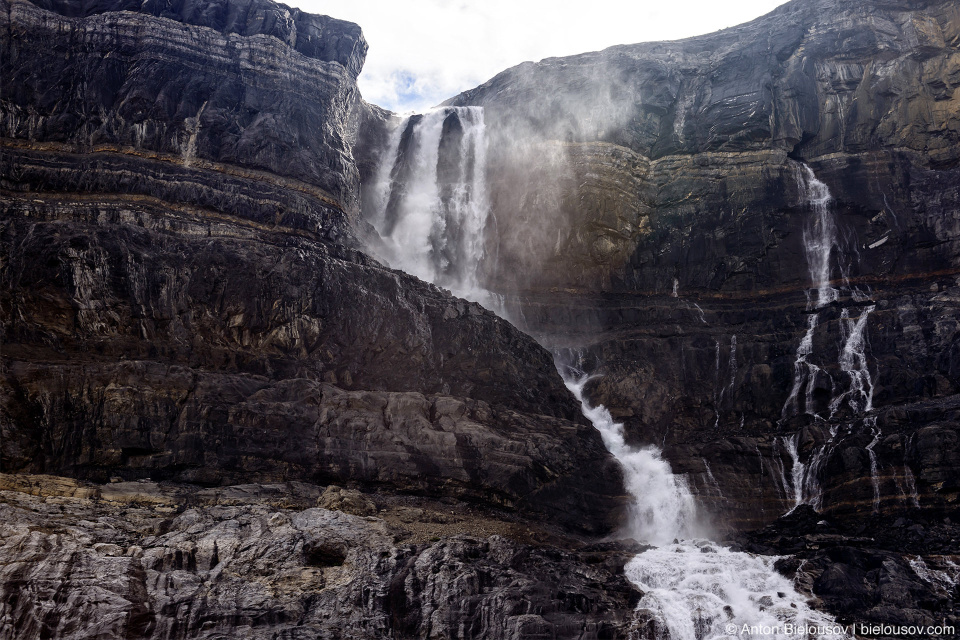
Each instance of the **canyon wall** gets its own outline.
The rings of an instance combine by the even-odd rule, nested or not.
[[[362,250],[378,239],[366,217],[369,188],[397,119],[362,100],[355,85],[367,48],[358,26],[265,1],[0,0],[0,512],[0,635],[15,637],[331,637],[622,638],[657,634],[635,607],[642,594],[623,578],[623,565],[640,545],[596,540],[617,530],[625,509],[621,473],[538,342],[483,308],[379,263]],[[948,588],[956,537],[958,368],[956,250],[960,12],[955,2],[800,0],[744,26],[685,41],[616,47],[603,52],[521,65],[449,102],[484,108],[491,215],[480,276],[516,325],[597,376],[586,390],[625,423],[632,443],[657,443],[726,531],[758,528],[805,501],[791,516],[735,540],[743,550],[798,555],[780,568],[834,614],[893,623],[955,621],[956,581]],[[826,247],[827,282],[817,284],[809,260]],[[832,235],[811,222],[825,210]]]

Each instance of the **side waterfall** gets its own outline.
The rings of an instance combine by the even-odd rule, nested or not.
[[[568,388],[581,403],[583,413],[599,432],[606,447],[623,467],[626,489],[633,500],[624,535],[655,546],[632,559],[625,568],[626,576],[644,592],[637,612],[654,620],[660,640],[707,640],[740,636],[755,638],[848,638],[848,634],[827,616],[811,609],[802,595],[772,567],[777,558],[735,552],[704,539],[708,529],[698,515],[696,500],[683,476],[676,476],[656,446],[632,447],[625,442],[622,424],[615,422],[605,406],[591,406],[582,393],[589,380],[578,357],[574,363],[556,353],[557,367]],[[485,180],[486,145],[482,109],[473,107],[441,108],[406,118],[392,135],[384,154],[373,191],[373,210],[365,213],[381,235],[383,257],[389,264],[499,311],[496,296],[484,290],[478,281],[483,254],[483,231],[490,208]],[[736,374],[736,336],[731,338],[730,372]]]
[[[872,411],[874,386],[867,355],[867,327],[870,315],[877,307],[865,304],[871,297],[850,284],[848,276],[849,268],[836,259],[837,229],[832,206],[833,200],[827,185],[817,179],[812,169],[804,164],[795,164],[798,192],[802,202],[810,211],[802,238],[810,279],[810,288],[806,290],[808,318],[806,331],[797,348],[795,360],[793,385],[781,412],[781,423],[791,417],[806,414],[818,421],[832,420],[846,410],[856,420]],[[837,441],[837,425],[831,425],[829,439],[811,454],[807,463],[801,462],[798,448],[799,434],[779,439],[793,463],[792,478],[793,507],[808,503],[818,510],[824,505],[819,474]],[[835,380],[830,376],[823,358],[815,363],[817,330],[826,328],[830,307],[840,306],[847,299],[855,303],[854,307],[844,306],[836,317],[842,342],[836,363],[846,380]],[[877,462],[873,448],[879,442],[880,434],[875,418],[865,417],[862,428],[868,428],[873,439],[866,449],[871,465],[875,512],[879,503],[879,486],[877,482]],[[829,402],[818,401],[815,395],[816,390],[830,390]]]

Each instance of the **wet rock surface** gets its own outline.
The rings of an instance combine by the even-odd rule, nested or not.
[[[843,624],[855,624],[935,627],[943,625],[957,627],[960,617],[957,607],[960,578],[960,557],[957,553],[960,528],[955,524],[956,514],[939,521],[871,517],[852,527],[845,526],[803,505],[765,528],[738,538],[739,548],[755,553],[785,555],[777,564],[778,571],[791,578]]]
[[[155,3],[0,0],[0,110],[0,333],[0,465],[18,474],[0,476],[0,632],[15,637],[489,637],[621,638],[654,631],[633,618],[638,595],[621,570],[637,546],[595,541],[617,528],[624,507],[620,474],[538,343],[488,312],[361,254],[356,237],[372,233],[360,214],[361,184],[379,165],[392,116],[360,99],[355,82],[367,47],[357,26],[260,1]],[[957,56],[960,16],[955,2],[800,0],[742,27],[675,43],[637,45],[517,67],[451,102],[483,106],[492,141],[489,174],[495,227],[483,274],[519,326],[596,374],[586,393],[624,421],[632,443],[656,443],[727,530],[768,528],[736,539],[741,548],[765,554],[796,554],[780,568],[841,620],[922,624],[955,621],[960,373],[957,328]],[[831,189],[837,229],[834,281],[844,297],[811,310],[802,162]],[[853,379],[844,345],[862,317],[872,410],[844,401]],[[814,311],[821,331],[812,337],[818,370],[791,401],[801,343]]]
[[[555,372],[551,356],[527,336],[480,307],[382,265],[357,251],[359,174],[349,146],[378,110],[361,101],[354,82],[367,47],[357,26],[262,2],[86,5],[14,1],[3,4],[2,184],[2,389],[0,419],[3,470],[63,474],[105,482],[111,477],[181,481],[211,486],[251,481],[344,481],[438,496],[448,494],[553,518],[582,533],[604,533],[616,526],[621,509],[620,473]]]

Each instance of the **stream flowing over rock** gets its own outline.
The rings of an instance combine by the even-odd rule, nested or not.
[[[960,1],[793,0],[749,24],[682,41],[638,44],[519,65],[423,114],[398,116],[362,100],[356,82],[368,49],[360,26],[263,0],[0,0],[0,638],[632,638],[705,640],[729,621],[786,619],[903,625],[958,625],[960,568]],[[554,362],[575,357],[578,378],[565,384]],[[724,544],[671,538],[709,535]]]

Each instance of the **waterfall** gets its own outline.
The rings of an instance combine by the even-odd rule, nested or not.
[[[838,639],[851,637],[846,628],[839,625],[828,616],[810,608],[803,597],[798,594],[789,580],[778,573],[774,567],[777,558],[760,556],[734,551],[703,540],[666,545],[637,555],[625,567],[626,576],[644,592],[637,609],[652,616],[663,630],[657,637],[672,640],[710,640],[733,637],[805,639],[826,638]]]
[[[845,399],[855,414],[872,411],[873,386],[865,351],[865,329],[869,315],[874,311],[875,305],[864,308],[857,320],[850,319],[848,309],[841,310],[840,326],[844,342],[839,359],[840,369],[850,377],[850,388],[834,399],[830,406],[831,417],[835,414]]]
[[[483,259],[483,234],[489,211],[486,175],[486,140],[483,110],[479,107],[445,107],[406,117],[392,133],[382,157],[371,192],[371,205],[365,215],[378,232],[383,242],[377,255],[392,266],[425,280],[450,289],[456,295],[489,305],[492,300],[491,294],[480,286],[478,273]]]
[[[791,497],[793,505],[788,512],[803,504],[809,504],[819,511],[822,507],[823,501],[823,492],[819,478],[823,467],[832,452],[838,429],[834,425],[830,430],[828,439],[811,457],[809,463],[805,464],[800,460],[799,451],[799,433],[786,437],[780,438],[780,442],[792,461],[791,476]]]
[[[802,412],[818,417],[813,406],[813,392],[817,374],[821,371],[820,367],[808,360],[813,352],[813,340],[814,332],[817,327],[819,318],[818,314],[811,314],[808,318],[807,330],[798,347],[794,364],[794,380],[792,388],[781,412],[781,419],[785,419],[791,415],[798,415]],[[800,407],[800,393],[805,387],[804,403],[803,408]]]
[[[839,291],[831,286],[831,254],[836,241],[836,228],[830,208],[832,198],[827,185],[817,179],[811,168],[805,164],[801,164],[802,173],[798,175],[798,188],[804,200],[811,208],[813,212],[812,218],[805,227],[803,233],[803,242],[811,280],[816,293],[815,301],[808,295],[809,307],[817,309],[837,300],[839,296]]]
[[[662,458],[660,450],[653,445],[637,448],[625,444],[622,424],[615,422],[606,408],[602,406],[593,407],[583,398],[583,388],[590,377],[572,375],[573,368],[560,366],[567,387],[581,403],[583,413],[600,433],[606,447],[620,463],[623,469],[625,487],[632,498],[626,535],[636,539],[660,545],[668,543],[677,538],[688,538],[703,534],[703,528],[697,520],[696,501],[684,478],[674,475],[668,462]]]
[[[876,424],[876,417],[865,418],[865,423],[869,422],[873,436],[872,441],[868,444],[866,448],[869,457],[871,470],[871,480],[873,491],[873,514],[879,513],[880,493],[877,457],[874,448],[880,442],[881,430]]]
[[[804,164],[796,164],[796,172],[799,196],[811,214],[805,223],[802,238],[810,280],[810,288],[806,290],[808,318],[806,331],[796,349],[793,384],[781,412],[781,423],[793,416],[808,415],[817,420],[833,420],[845,407],[856,417],[872,411],[874,386],[867,355],[867,328],[870,315],[875,309],[875,305],[858,306],[871,300],[870,296],[850,284],[848,275],[852,264],[836,265],[842,285],[840,289],[832,285],[833,278],[834,250],[837,246],[837,229],[832,210],[832,198],[827,185],[817,179],[812,169]],[[800,461],[797,446],[798,436],[781,439],[793,462],[793,508],[805,503],[821,509],[823,496],[819,480],[820,470],[830,454],[837,429],[835,424],[831,429],[831,439],[818,449],[806,464]],[[842,343],[836,364],[847,383],[846,389],[835,395],[838,384],[828,372],[821,356],[819,365],[813,361],[816,355],[814,338],[819,327],[827,327],[827,322],[821,323],[821,317],[831,313],[827,306],[841,301],[841,293],[857,304],[858,315],[851,317],[851,310],[846,306],[839,311],[838,324]],[[830,413],[824,418],[817,410],[814,397],[818,376],[829,377],[831,397],[826,407]],[[875,511],[879,504],[879,486],[876,473],[876,457],[873,451],[874,442],[866,449],[871,460]]]
[[[657,446],[632,447],[625,442],[624,425],[615,421],[605,406],[591,406],[582,393],[589,379],[581,367],[583,355],[578,353],[574,364],[564,363],[562,354],[556,354],[557,366],[569,390],[580,401],[583,413],[598,431],[606,447],[622,466],[626,489],[632,499],[625,535],[657,546],[636,556],[625,567],[626,576],[645,593],[637,609],[647,613],[675,640],[701,640],[735,635],[729,629],[768,628],[752,634],[758,637],[810,638],[849,637],[827,616],[812,610],[790,582],[774,570],[775,559],[736,552],[699,538],[708,532],[697,512],[697,502],[684,477],[675,475]],[[380,234],[388,263],[466,296],[493,298],[478,285],[477,271],[483,258],[482,234],[488,210],[484,163],[483,111],[477,108],[443,108],[407,118],[389,140],[371,197],[374,212],[365,212]],[[733,393],[737,377],[736,336],[730,337],[729,384],[717,377],[721,395]],[[716,482],[707,464],[709,477]]]
[[[584,399],[583,388],[590,378],[577,366],[557,363],[568,387],[581,403],[583,413],[600,433],[607,448],[622,465],[626,488],[633,502],[625,534],[656,546],[635,556],[625,567],[625,574],[644,594],[637,606],[638,613],[652,617],[663,632],[657,637],[672,640],[703,640],[748,634],[761,638],[849,638],[847,631],[828,616],[810,608],[805,598],[796,591],[792,583],[774,569],[775,558],[734,551],[699,537],[707,533],[698,516],[696,501],[684,478],[674,475],[670,466],[656,446],[632,447],[624,442],[623,425],[614,421],[609,411],[601,405],[593,407]],[[705,460],[708,475],[716,482]]]

